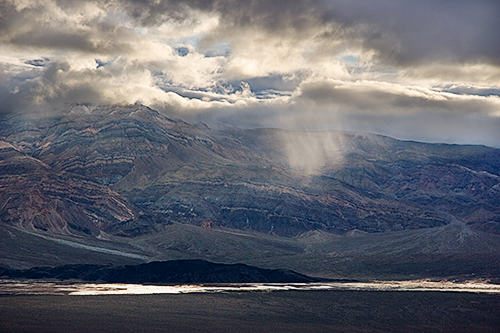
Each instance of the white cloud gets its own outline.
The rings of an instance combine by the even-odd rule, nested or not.
[[[388,0],[373,2],[336,0],[330,1],[312,0],[274,1],[254,0],[234,2],[224,0],[186,1],[88,0],[5,0],[0,3],[0,94],[3,112],[35,104],[84,102],[99,103],[133,103],[138,101],[190,119],[221,121],[243,126],[275,126],[310,130],[338,128],[379,132],[402,137],[432,140],[461,141],[464,137],[471,142],[500,145],[494,126],[498,125],[500,80],[500,43],[494,32],[500,21],[491,15],[499,5],[489,1],[473,4],[461,0],[453,2],[453,6],[424,0],[413,0],[397,4]]]

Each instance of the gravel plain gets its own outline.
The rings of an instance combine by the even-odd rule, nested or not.
[[[241,292],[141,295],[110,295],[88,296],[48,295],[0,296],[0,332],[194,332],[391,332],[498,332],[500,327],[500,295],[456,292],[358,291],[321,291]]]

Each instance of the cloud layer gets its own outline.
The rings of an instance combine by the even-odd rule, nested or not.
[[[186,119],[228,123],[240,126],[273,126],[297,129],[345,129],[381,133],[407,139],[482,144],[500,146],[500,42],[498,38],[500,5],[498,1],[447,1],[413,0],[406,1],[316,0],[269,1],[261,0],[89,0],[2,0],[0,6],[0,112],[5,113],[37,106],[70,103],[144,103]]]

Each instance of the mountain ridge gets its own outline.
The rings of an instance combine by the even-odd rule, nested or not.
[[[88,282],[125,283],[173,284],[186,283],[305,283],[325,281],[325,279],[313,278],[290,270],[264,269],[243,264],[224,264],[214,263],[202,260],[171,260],[173,261],[153,262],[137,265],[118,266],[79,264],[51,267],[36,267],[26,270],[16,270],[0,268],[0,278],[52,279],[65,280],[76,280]]]
[[[21,230],[53,238],[141,255],[145,261],[172,259],[200,259],[232,261],[245,259],[237,251],[256,251],[246,263],[268,266],[279,265],[279,258],[295,258],[300,272],[328,274],[319,265],[320,260],[329,260],[352,272],[362,268],[342,264],[352,253],[382,239],[381,248],[392,242],[383,235],[398,238],[407,236],[417,245],[403,251],[402,262],[419,253],[418,246],[445,230],[463,234],[467,242],[456,251],[446,245],[441,255],[464,255],[483,241],[493,247],[492,253],[498,252],[497,238],[500,232],[500,150],[484,146],[436,144],[402,141],[377,135],[335,131],[307,132],[270,129],[209,128],[171,119],[143,105],[86,107],[74,106],[46,115],[18,115],[0,119],[0,237],[5,240],[1,262],[26,261],[26,266],[33,265],[35,257],[50,264],[71,263],[70,247],[47,243]],[[24,256],[13,251],[15,236],[30,243]],[[348,239],[351,243],[334,261],[326,248],[339,246]],[[66,253],[60,261],[47,252],[57,247]],[[353,256],[359,260],[377,260],[364,250]],[[101,263],[91,250],[84,251],[90,262]],[[127,264],[128,258],[109,255],[110,261]],[[47,258],[34,253],[43,242],[48,249],[40,248]],[[435,240],[447,245],[446,232]],[[220,240],[228,250],[209,244]],[[366,245],[356,245],[355,239],[366,239]],[[304,263],[317,260],[311,269]],[[303,242],[307,238],[316,241],[308,245]],[[467,255],[466,262],[473,262],[473,255]],[[322,239],[329,239],[323,250]],[[286,265],[296,265],[286,259]]]
[[[201,130],[180,120],[172,120],[149,108],[135,105],[126,107],[100,106],[93,109],[73,107],[70,111],[42,122],[44,126],[37,130],[36,122],[30,123],[21,118],[3,124],[2,139],[25,156],[25,168],[39,160],[49,174],[80,175],[83,181],[94,182],[109,188],[125,198],[121,205],[127,206],[128,218],[121,217],[110,226],[127,236],[125,225],[131,226],[128,235],[154,230],[155,221],[173,221],[200,225],[208,221],[235,229],[248,227],[263,232],[275,232],[289,237],[316,228],[340,234],[356,229],[372,232],[439,226],[452,221],[444,216],[448,214],[494,233],[500,226],[500,177],[496,162],[500,160],[500,150],[479,146],[461,146],[404,142],[382,136],[337,132],[317,132],[313,133],[266,129],[253,131],[227,127],[221,131]],[[312,150],[335,144],[334,149],[319,152],[322,165],[320,172],[300,177],[301,164],[296,169],[283,143],[283,136],[293,136],[311,145],[308,149]],[[2,171],[8,174],[9,170],[7,157],[3,157]]]

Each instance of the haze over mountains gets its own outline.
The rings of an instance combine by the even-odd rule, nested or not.
[[[475,276],[495,278],[500,276],[500,267],[495,259],[500,253],[500,150],[484,146],[435,144],[401,141],[377,135],[346,132],[297,132],[275,129],[210,128],[203,123],[193,124],[169,118],[145,106],[107,106],[73,105],[47,114],[11,115],[0,119],[0,265],[15,268],[76,263],[103,263],[128,264],[159,260],[190,258],[232,263],[242,262],[263,267],[293,269],[301,273],[329,277],[378,277]]]

